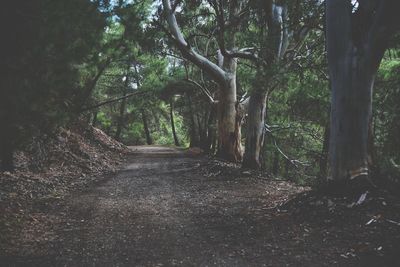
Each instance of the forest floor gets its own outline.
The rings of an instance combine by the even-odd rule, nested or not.
[[[0,250],[0,266],[6,266],[399,266],[400,256],[400,200],[383,192],[370,193],[361,198],[328,197],[300,186],[260,174],[242,171],[238,166],[198,155],[195,151],[163,147],[145,146],[133,147],[126,164],[115,174],[107,175],[87,189],[78,191],[64,198],[43,200],[33,204],[29,217],[9,239],[9,245]]]

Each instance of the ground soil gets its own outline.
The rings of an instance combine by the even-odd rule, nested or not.
[[[147,146],[133,148],[125,166],[115,174],[107,176],[84,191],[78,191],[68,197],[57,200],[35,202],[29,216],[10,239],[10,245],[0,252],[0,266],[7,266],[400,266],[400,209],[400,200],[381,192],[367,194],[364,200],[340,197],[327,197],[309,189],[261,175],[241,170],[237,166],[207,158],[192,151],[173,148]]]

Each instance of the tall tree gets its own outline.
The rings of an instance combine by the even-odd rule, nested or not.
[[[258,57],[250,59],[256,64],[257,72],[250,95],[246,136],[246,145],[243,163],[243,167],[256,169],[261,167],[261,150],[264,142],[266,109],[268,97],[277,86],[281,78],[289,68],[292,65],[301,57],[301,53],[310,54],[305,44],[306,38],[313,29],[317,29],[320,21],[320,10],[322,5],[313,1],[296,2],[288,1],[269,1],[254,1],[251,10],[254,14],[255,19],[251,22],[257,30],[258,34],[256,41],[258,49]]]
[[[253,54],[237,48],[236,36],[239,32],[240,20],[242,15],[247,7],[248,1],[209,1],[217,17],[218,31],[218,63],[215,63],[211,60],[197,52],[188,42],[185,38],[178,24],[175,13],[180,1],[175,1],[173,5],[170,0],[163,0],[163,6],[171,37],[176,46],[185,58],[197,66],[205,72],[219,85],[217,114],[218,128],[218,149],[217,154],[221,157],[233,161],[241,161],[243,152],[241,142],[241,126],[244,113],[240,109],[240,104],[237,100],[237,86],[236,82],[237,58],[244,58],[253,57]]]
[[[268,67],[262,64],[258,64],[258,68],[256,76],[256,81],[249,100],[249,111],[247,125],[245,153],[243,163],[243,167],[256,169],[261,166],[260,157],[265,135],[265,122],[267,99],[269,89],[272,85],[271,73],[270,69],[275,68],[284,54],[288,44],[288,33],[289,33],[287,17],[287,9],[286,5],[279,6],[274,3],[276,1],[268,1],[264,5],[259,20],[262,26],[269,30],[261,30],[263,36],[260,47],[264,47],[260,54],[266,61],[268,58]]]
[[[115,135],[115,139],[120,141],[122,130],[124,126],[125,115],[127,102],[127,98],[123,98],[121,101],[119,111],[119,115],[117,121],[117,129]],[[123,84],[122,93],[122,97],[125,97],[128,93],[130,85],[130,74],[131,64],[129,57],[128,59],[126,73],[124,77],[125,80]]]
[[[326,0],[326,28],[328,59],[332,91],[331,108],[330,145],[329,154],[332,179],[344,181],[362,176],[364,177],[370,174],[369,168],[370,160],[369,156],[370,150],[369,145],[372,109],[372,92],[374,84],[375,76],[390,39],[400,26],[400,17],[398,13],[400,2],[396,0],[368,0],[350,1]]]

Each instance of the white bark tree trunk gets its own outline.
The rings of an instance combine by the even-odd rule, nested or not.
[[[247,124],[245,150],[243,162],[243,168],[258,169],[261,167],[260,157],[265,135],[264,129],[266,112],[266,105],[268,90],[268,84],[255,83],[255,89],[251,92]],[[268,47],[268,51],[264,51],[263,56],[273,55],[273,58],[270,59],[271,63],[270,67],[275,67],[274,64],[278,63],[286,51],[288,44],[288,31],[286,23],[287,19],[286,7],[277,6],[271,2],[271,7],[267,12],[266,17],[268,17],[268,27],[269,31],[264,41]],[[259,67],[256,79],[268,83],[266,82],[272,78],[266,77],[265,73],[270,72],[264,67]]]

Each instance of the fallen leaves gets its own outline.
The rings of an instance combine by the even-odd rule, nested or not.
[[[123,161],[123,156],[129,151],[127,147],[114,140],[97,128],[76,126],[71,129],[60,129],[55,137],[41,140],[35,139],[27,150],[17,152],[15,158],[17,169],[15,173],[5,172],[0,173],[0,235],[7,240],[9,236],[17,236],[18,226],[23,220],[35,222],[39,220],[29,212],[39,203],[51,203],[62,198],[75,190],[80,189],[97,180],[99,175],[114,171],[116,166]],[[7,242],[1,242],[0,248]]]

